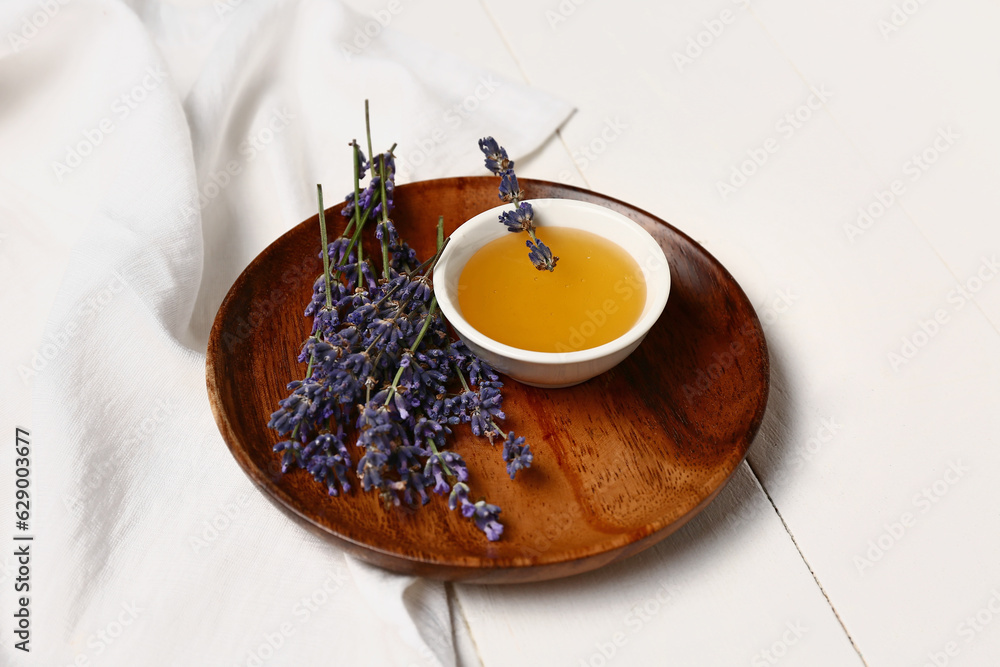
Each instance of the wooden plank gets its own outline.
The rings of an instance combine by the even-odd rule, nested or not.
[[[997,468],[997,325],[1000,320],[1000,286],[994,282],[1000,238],[991,169],[1000,141],[995,121],[1000,103],[995,87],[982,85],[983,63],[997,63],[999,49],[987,33],[998,17],[995,3],[969,1],[946,5],[850,2],[807,12],[792,2],[761,3],[754,13],[808,81],[822,81],[838,93],[829,109],[865,162],[865,179],[829,203],[842,239],[829,239],[843,266],[855,272],[860,264],[874,280],[868,290],[883,297],[878,309],[857,307],[876,300],[854,296],[854,317],[846,315],[851,294],[842,294],[841,361],[836,373],[818,359],[834,342],[800,340],[802,376],[825,395],[826,413],[836,408],[845,427],[829,444],[820,442],[821,414],[818,402],[813,407],[817,420],[788,434],[791,456],[758,450],[763,479],[870,663],[990,664],[1000,652],[1000,637],[990,625],[1000,602],[996,595],[1000,572],[997,518],[1000,508],[988,471]],[[833,298],[814,310],[834,311]]]
[[[1000,636],[990,631],[998,573],[997,501],[984,471],[996,468],[998,350],[995,330],[973,303],[959,301],[954,289],[988,268],[996,232],[978,221],[995,208],[982,168],[998,143],[988,118],[996,96],[971,75],[997,54],[983,45],[951,57],[956,39],[984,44],[964,16],[989,16],[984,6],[963,4],[951,12],[926,6],[901,50],[883,53],[862,41],[866,33],[880,40],[874,21],[893,7],[830,9],[823,16],[789,3],[762,3],[757,16],[723,3],[697,10],[657,9],[653,16],[635,6],[584,4],[546,33],[543,9],[490,5],[534,83],[572,98],[582,109],[563,131],[571,148],[592,142],[604,116],[630,113],[632,128],[589,163],[586,176],[595,189],[618,194],[693,232],[735,272],[769,324],[775,390],[763,437],[749,457],[810,564],[869,664],[952,660],[949,650],[975,662],[997,653]],[[851,244],[842,227],[854,210],[891,182],[914,150],[921,150],[950,119],[970,135],[898,208],[883,215],[861,243]],[[692,63],[672,67],[671,56],[701,34],[704,45]],[[904,354],[903,337],[918,347],[912,362],[894,365],[888,353]],[[979,304],[993,318],[991,288],[984,283]],[[927,320],[944,311],[937,333]],[[958,193],[957,218],[947,208]],[[715,20],[730,19],[721,30]]]
[[[455,586],[484,665],[559,664],[578,666],[669,664],[688,665],[765,665],[787,657],[789,664],[832,665],[861,664],[749,469],[744,465],[729,486],[705,512],[660,545],[633,558],[592,573],[544,583],[503,587]]]
[[[775,133],[776,110],[798,107],[811,94],[754,22],[726,24],[734,30],[728,54],[770,74],[763,85],[725,72],[726,52],[703,54],[704,78],[663,80],[683,73],[669,72],[663,44],[677,43],[682,50],[688,33],[695,39],[709,16],[667,8],[611,7],[587,4],[551,27],[544,15],[553,7],[487,3],[531,84],[566,98],[580,109],[561,131],[577,170],[555,175],[638,204],[704,239],[719,240],[708,247],[738,272],[753,278],[751,295],[768,302],[778,298],[787,276],[758,272],[763,259],[745,251],[744,235],[734,236],[732,226],[720,228],[733,215],[716,192],[715,181],[728,176],[728,167]],[[859,658],[764,495],[748,474],[691,527],[655,550],[613,568],[563,582],[512,589],[456,587],[485,665],[504,664],[528,658],[533,665],[556,661],[591,664],[618,659],[624,664],[642,664],[669,654],[682,664],[726,664],[767,660],[762,651],[792,655],[811,664],[850,664]],[[678,585],[673,611],[655,597],[659,584]],[[646,605],[664,610],[640,625],[656,632],[637,632],[638,612]],[[781,643],[796,638],[788,627],[800,621],[811,630],[799,644]],[[729,543],[751,525],[755,545]],[[719,539],[702,543],[691,535],[707,531]],[[841,144],[839,135],[826,132],[819,141]],[[733,517],[740,508],[754,516],[749,523]],[[768,184],[752,196],[762,201],[775,184]],[[719,627],[725,627],[725,641],[718,641]]]

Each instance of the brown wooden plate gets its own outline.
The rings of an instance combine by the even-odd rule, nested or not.
[[[527,198],[570,198],[602,204],[635,220],[659,241],[671,266],[672,289],[665,311],[639,348],[618,367],[579,386],[546,391],[506,379],[504,427],[526,437],[535,455],[533,467],[509,480],[497,446],[471,435],[467,424],[456,426],[452,445],[468,462],[473,501],[483,496],[501,507],[505,533],[493,544],[468,520],[448,510],[446,498],[436,496],[420,510],[384,509],[376,495],[357,491],[333,498],[304,471],[280,473],[280,455],[271,450],[278,437],[266,425],[291,380],[303,377],[306,368],[295,360],[311,324],[302,314],[321,269],[319,232],[316,215],[290,230],[258,255],[232,286],[215,319],[207,351],[207,389],[218,426],[237,463],[288,514],[357,557],[387,569],[441,579],[475,582],[527,582],[581,573],[640,552],[673,532],[712,501],[744,458],[763,418],[769,387],[769,362],[763,331],[749,300],[730,274],[710,254],[677,229],[633,206],[576,187],[528,179],[520,181]],[[497,204],[497,180],[489,176],[422,181],[397,187],[395,220],[401,234],[424,258],[434,253],[436,219],[443,214],[447,234],[463,221]],[[341,232],[343,223],[339,205],[326,212],[331,235]]]

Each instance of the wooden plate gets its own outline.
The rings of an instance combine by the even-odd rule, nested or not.
[[[420,510],[384,509],[376,496],[356,491],[333,498],[303,470],[280,474],[280,455],[271,451],[279,437],[265,426],[290,380],[302,378],[306,368],[295,360],[311,324],[302,314],[321,269],[319,231],[316,216],[296,226],[265,249],[235,282],[216,316],[207,351],[208,393],[219,429],[239,465],[282,510],[356,556],[387,569],[435,578],[476,582],[525,582],[578,574],[632,555],[660,541],[700,511],[716,496],[746,455],[764,414],[769,385],[769,363],[763,332],[750,302],[729,273],[706,251],[674,227],[630,205],[585,190],[543,181],[521,180],[527,198],[572,198],[606,205],[638,222],[660,242],[671,266],[672,289],[665,312],[636,352],[614,369],[577,387],[546,391],[506,380],[504,427],[526,437],[536,455],[534,465],[512,482],[505,472],[499,448],[471,435],[466,424],[456,427],[452,446],[468,461],[473,500],[483,496],[501,507],[505,531],[500,542],[489,543],[470,521],[448,510],[446,499],[436,496]],[[424,258],[433,253],[435,221],[443,213],[448,234],[463,221],[498,203],[495,177],[472,177],[420,182],[397,187],[395,220],[401,234]],[[343,224],[338,205],[326,213],[332,235],[340,232]]]

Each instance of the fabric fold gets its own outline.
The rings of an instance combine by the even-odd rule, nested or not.
[[[61,8],[26,46],[0,57],[0,81],[6,82],[0,148],[25,162],[21,171],[6,170],[0,188],[16,197],[0,211],[3,232],[20,243],[34,228],[55,229],[69,241],[24,244],[33,272],[19,277],[35,297],[53,304],[40,340],[16,341],[16,364],[29,370],[23,385],[32,392],[38,499],[37,621],[37,650],[27,658],[9,644],[0,646],[2,664],[69,664],[85,659],[100,665],[429,664],[458,665],[447,592],[441,583],[389,574],[356,562],[295,524],[270,504],[237,467],[216,429],[205,391],[204,349],[215,312],[238,273],[273,239],[314,212],[314,184],[324,183],[332,204],[351,181],[348,141],[364,133],[364,99],[371,99],[376,151],[398,141],[402,181],[476,172],[481,163],[475,139],[487,133],[500,135],[517,156],[535,150],[571,112],[567,104],[470,66],[387,30],[360,53],[345,53],[340,46],[361,19],[339,2],[298,0],[240,4],[225,18],[197,69],[164,61],[160,46],[184,24],[137,2],[138,14],[118,0],[75,0]],[[15,26],[37,6],[28,0],[3,7],[0,24]],[[32,354],[50,344],[57,350],[42,369],[32,370]],[[179,90],[170,72],[184,70],[193,82]],[[67,163],[73,153],[81,160],[61,176],[51,163]],[[58,289],[41,277],[51,271],[65,273]],[[75,211],[70,223],[49,219],[58,210]],[[45,72],[39,81],[18,73]]]

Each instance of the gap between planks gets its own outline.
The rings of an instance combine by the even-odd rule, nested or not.
[[[765,496],[781,523],[785,531],[820,591],[859,658],[865,667],[868,667],[868,663],[840,615],[812,567],[809,563],[777,506],[762,482],[760,476],[754,468],[749,459],[746,459],[746,463],[756,483]]]
[[[526,84],[530,85],[531,81],[525,69],[516,55],[512,46],[502,29],[500,25],[489,8],[485,0],[480,0],[480,5],[484,12],[496,31],[509,55],[516,66]],[[555,130],[555,134],[573,165],[574,169],[580,177],[587,189],[592,190],[590,183],[573,158],[572,152],[562,134],[561,127]]]
[[[854,650],[864,666],[868,667],[868,663],[812,567],[805,556],[771,496],[762,483],[761,478],[748,459],[745,461],[755,481],[774,511],[803,563],[809,572]],[[485,0],[480,0],[480,5],[494,27],[525,82],[530,85],[531,80],[498,22],[489,8]],[[751,11],[755,20],[775,47],[788,62],[802,80],[808,86],[808,81],[802,72],[794,63],[760,19]],[[481,664],[482,658],[458,596],[449,583],[449,594],[453,596]],[[572,152],[561,133],[561,129],[557,128],[555,133],[587,189],[593,189],[572,158]],[[860,156],[862,160],[866,162],[864,155],[826,105],[824,105],[828,113]],[[928,243],[948,270],[954,275],[951,269],[929,241],[916,221],[907,213],[906,215]],[[873,169],[869,163],[869,169]]]

